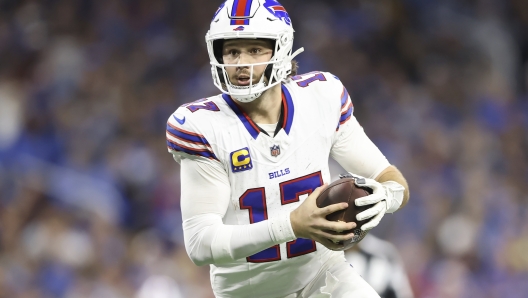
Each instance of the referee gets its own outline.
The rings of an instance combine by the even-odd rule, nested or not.
[[[412,289],[400,256],[395,246],[370,234],[368,234],[364,239],[352,248],[346,251],[345,256],[347,260],[354,268],[377,292],[383,298],[413,298]]]

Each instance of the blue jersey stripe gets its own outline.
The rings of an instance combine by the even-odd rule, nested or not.
[[[194,149],[187,147],[183,147],[179,145],[168,140],[167,141],[167,145],[171,150],[184,152],[185,153],[193,155],[200,156],[208,158],[212,158],[218,160],[214,153],[208,150],[204,150],[202,151],[195,149]]]
[[[343,86],[343,94],[341,98],[341,108],[345,108],[344,107],[346,104],[347,100],[349,96],[348,91]]]
[[[294,106],[293,101],[291,95],[285,85],[281,85],[282,91],[286,100],[286,108],[287,112],[286,115],[284,115],[286,119],[285,123],[286,123],[284,127],[283,128],[288,135],[290,132],[294,117]]]
[[[347,120],[349,119],[353,111],[353,107],[351,104],[350,106],[346,112],[347,113],[342,114],[340,118],[340,123],[342,124]]]
[[[250,118],[246,116],[236,103],[231,98],[228,94],[223,94],[222,97],[238,117],[252,137],[255,139],[257,138],[260,132]]]
[[[202,144],[204,145],[211,146],[208,142],[203,136],[189,132],[177,128],[168,123],[167,126],[167,131],[172,134],[179,137],[184,140],[194,143]]]

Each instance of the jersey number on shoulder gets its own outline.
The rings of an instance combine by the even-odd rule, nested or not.
[[[216,111],[220,111],[220,110],[216,104],[212,101],[207,101],[206,97],[205,99],[200,99],[195,101],[188,104],[183,105],[183,107],[185,107],[191,111],[193,113],[199,110],[204,109],[202,110]]]
[[[308,87],[310,83],[314,82],[315,81],[326,81],[326,77],[320,72],[312,72],[304,74],[293,76],[292,79],[293,80],[297,82],[298,86],[303,87]],[[308,78],[308,75],[312,75],[310,76]]]
[[[321,172],[317,172],[305,176],[280,183],[280,190],[281,206],[299,201],[301,196],[307,194],[311,194],[317,187],[321,186],[323,182]],[[264,188],[254,188],[246,191],[239,199],[241,209],[246,209],[249,211],[250,223],[256,223],[268,219],[265,190]],[[310,253],[316,251],[316,246],[315,241],[309,239],[300,238],[286,243],[287,258],[291,258]],[[276,245],[250,256],[246,258],[248,262],[258,263],[275,261],[281,259],[280,246]]]
[[[217,105],[214,102],[210,101],[208,102],[201,103],[197,104],[193,104],[186,107],[193,113],[201,109],[213,111],[219,111],[219,109]]]

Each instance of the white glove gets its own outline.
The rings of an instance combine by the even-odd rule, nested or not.
[[[351,177],[355,178],[355,184],[360,187],[366,187],[372,189],[372,194],[358,199],[354,202],[356,206],[362,206],[375,204],[374,206],[356,215],[356,220],[361,221],[369,218],[373,218],[360,228],[365,231],[372,229],[378,225],[385,213],[392,213],[399,209],[402,203],[405,188],[399,183],[392,181],[388,181],[380,183],[373,179],[365,178],[355,174],[347,173],[350,175],[342,176],[340,177]]]

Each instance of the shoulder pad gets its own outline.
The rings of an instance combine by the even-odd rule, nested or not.
[[[175,158],[188,157],[201,157],[209,159],[218,160],[217,156],[214,153],[210,143],[204,135],[204,133],[198,124],[200,117],[196,117],[195,112],[201,109],[215,111],[219,111],[217,105],[211,101],[202,100],[183,105],[176,110],[169,118],[167,122],[166,133],[167,146],[170,153],[174,154]]]

